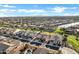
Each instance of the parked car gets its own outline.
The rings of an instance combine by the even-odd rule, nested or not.
[[[58,50],[60,46],[59,46],[52,41],[54,40],[49,40],[47,44],[46,45],[47,48]]]

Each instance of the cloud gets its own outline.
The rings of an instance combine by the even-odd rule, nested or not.
[[[0,9],[0,17],[5,17],[12,16],[15,11],[16,13],[16,10],[11,10],[13,9],[9,10],[11,9]]]
[[[79,16],[79,13],[65,13],[64,16]]]
[[[56,13],[60,13],[64,12],[64,10],[68,8],[64,7],[59,7],[57,6],[53,8],[52,11]]]
[[[6,4],[4,5],[0,5],[0,7],[11,8],[15,8],[17,6],[13,6],[11,5]]]
[[[68,10],[74,10],[78,8],[79,7],[61,7],[57,6],[53,8],[52,7],[52,12],[59,13],[61,13]]]
[[[28,10],[26,9],[0,9],[0,17],[5,17],[12,16],[22,16],[23,15],[28,16],[49,16],[46,12],[45,10],[41,10],[35,9],[31,10],[33,9]],[[22,15],[21,14],[17,14],[18,12],[19,13],[22,12]],[[16,14],[16,15],[13,14],[16,13]]]
[[[0,13],[0,17],[8,17],[8,15],[4,13]]]
[[[68,8],[71,9],[77,9],[79,7],[70,7],[72,8]]]
[[[7,9],[0,9],[0,13],[11,13],[16,11],[17,10]]]
[[[34,13],[32,12],[39,12],[37,13],[43,12],[47,12],[44,10],[32,9],[29,10],[25,9],[19,9],[16,11],[21,12],[32,13],[30,12]]]
[[[55,6],[55,7],[47,9],[37,9],[39,8],[35,9],[24,9],[26,8],[22,9],[20,9],[16,8],[18,9],[14,8],[14,9],[7,8],[3,9],[5,8],[1,9],[0,10],[0,14],[1,12],[0,16],[1,15],[5,16],[3,15],[7,16],[5,15],[11,15],[9,16],[13,15],[17,15],[16,16],[20,15],[21,17],[21,15],[30,16],[46,16],[59,15],[59,16],[62,15],[66,16],[70,16],[74,15],[72,16],[78,15],[79,15],[79,14],[74,14],[69,12],[68,14],[67,10],[70,10],[72,12],[76,12],[74,11],[78,9],[78,7],[71,7],[59,6]],[[11,5],[7,5],[10,7],[11,7]],[[1,5],[0,4],[0,6],[1,6]],[[66,11],[66,12],[65,13],[65,11]]]

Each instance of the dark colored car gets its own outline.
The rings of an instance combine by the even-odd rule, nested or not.
[[[31,42],[32,40],[32,38],[26,38],[28,39],[22,38],[18,39],[21,40],[23,42]]]
[[[46,45],[47,48],[58,50],[60,46],[56,44],[51,40],[50,39]]]
[[[45,41],[43,39],[37,38],[35,40],[30,43],[33,44],[34,44],[38,46],[43,45],[41,44]]]

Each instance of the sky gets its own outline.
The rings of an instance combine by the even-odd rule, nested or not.
[[[79,14],[79,6],[78,8],[79,4],[0,4],[0,17],[14,16],[78,16]]]

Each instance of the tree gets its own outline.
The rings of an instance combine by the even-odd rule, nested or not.
[[[72,47],[74,49],[78,52],[79,52],[79,43],[76,39],[77,37],[73,35],[69,35],[67,38],[68,45],[69,43]]]
[[[58,27],[55,29],[55,33],[63,34],[65,32],[59,27]]]

